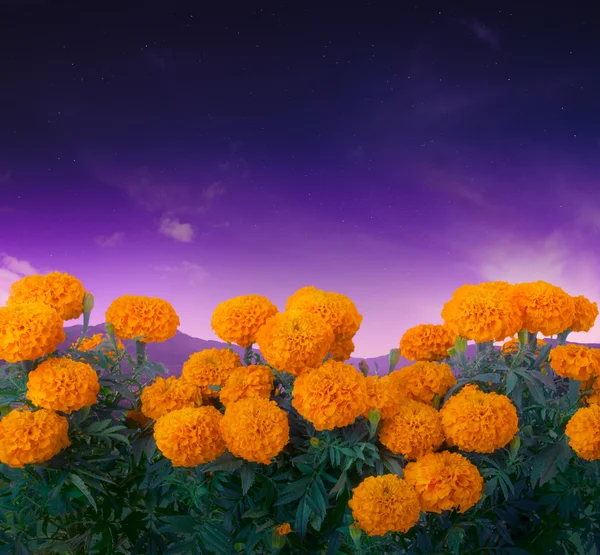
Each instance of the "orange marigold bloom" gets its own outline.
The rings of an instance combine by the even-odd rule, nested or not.
[[[142,405],[141,410],[145,416],[156,420],[171,412],[185,408],[194,408],[202,405],[202,396],[201,389],[195,384],[184,379],[172,376],[165,379],[159,375],[152,384],[144,388],[141,394],[141,401]]]
[[[248,366],[241,366],[232,371],[225,385],[220,392],[220,399],[223,405],[227,406],[241,399],[253,397],[269,398],[274,387],[274,376],[269,367],[261,365],[250,365]]]
[[[202,406],[200,407],[178,409],[163,416],[154,424],[154,436],[158,448],[166,458],[170,459],[174,467],[191,467],[210,462],[216,459],[227,450],[219,428],[223,416],[217,409],[211,406]]]
[[[247,295],[234,297],[219,304],[212,315],[211,326],[217,336],[224,341],[237,344],[242,347],[246,348],[256,342],[256,332],[264,325],[268,318],[278,313],[277,307],[266,297],[259,295]]]
[[[162,299],[143,296],[123,295],[112,302],[106,312],[106,321],[114,326],[115,335],[124,340],[129,340],[139,336],[144,336],[140,341],[145,343],[158,342],[163,342],[174,336],[180,323],[179,317],[170,303]]]
[[[512,295],[523,315],[523,328],[532,333],[540,332],[547,337],[565,331],[573,324],[575,311],[575,300],[561,288],[540,280],[535,282],[528,282],[515,285]]]
[[[256,338],[261,352],[265,360],[272,366],[281,371],[286,371],[294,375],[299,375],[307,369],[319,366],[329,351],[335,338],[334,334],[330,325],[318,315],[305,310],[290,310],[271,317],[257,333]]]
[[[600,460],[600,405],[596,404],[590,406],[578,409],[568,422],[565,431],[566,436],[569,438],[569,444],[579,457],[589,461]]]
[[[432,405],[436,393],[441,398],[457,383],[456,379],[449,365],[445,363],[428,362],[422,361],[392,372],[390,375],[397,373],[397,378],[399,386],[406,396],[415,400]]]
[[[421,510],[417,493],[413,487],[404,480],[393,474],[368,477],[353,489],[352,496],[348,503],[356,524],[370,536],[379,536],[391,532],[406,532],[414,526],[419,519]]]
[[[94,335],[91,337],[85,337],[77,348],[77,351],[84,352],[96,351],[101,353],[110,361],[116,361],[118,357],[118,353],[115,351],[109,337],[105,334],[99,333]],[[123,343],[117,338],[117,346],[119,350],[123,350],[125,348]],[[71,348],[75,348],[77,341],[72,343]],[[96,362],[100,361],[98,356],[93,357]]]
[[[337,338],[333,343],[330,348],[329,353],[331,354],[331,358],[336,361],[344,362],[351,358],[351,356],[355,349],[355,346],[352,338]]]
[[[182,368],[182,378],[195,384],[202,388],[202,393],[208,397],[219,397],[219,392],[208,387],[209,385],[223,387],[226,383],[233,370],[243,365],[238,354],[227,349],[214,349],[205,349],[199,352],[193,353],[184,364]]]
[[[444,441],[444,436],[439,412],[432,407],[423,403],[411,400],[407,400],[399,409],[398,413],[389,419],[383,420],[383,424],[379,432],[379,436],[381,443],[394,453],[403,455],[408,460],[418,459],[429,453],[438,449]]]
[[[82,408],[96,403],[100,387],[97,373],[89,364],[72,360],[68,358],[50,358],[43,362],[34,370],[29,373],[27,384],[27,397],[36,406],[63,412],[69,414]]]
[[[407,395],[400,380],[399,370],[398,370],[382,377],[374,376],[370,376],[366,378],[368,387],[367,392],[367,410],[363,415],[368,418],[368,409],[378,409],[382,419],[387,419],[393,417],[399,410],[401,405],[405,403],[407,399]]]
[[[276,526],[275,533],[279,536],[286,535],[292,532],[290,523],[285,522],[277,527]]]
[[[80,280],[66,273],[54,272],[45,275],[37,274],[23,277],[12,284],[7,302],[7,306],[37,302],[50,306],[55,309],[62,320],[69,320],[78,318],[82,314],[85,289]]]
[[[519,339],[516,337],[514,337],[504,343],[501,347],[501,351],[503,355],[514,355],[518,352],[519,346]],[[535,357],[539,356],[542,347],[548,343],[541,339],[537,339],[537,349],[535,352]]]
[[[584,296],[573,296],[574,306],[574,314],[573,321],[569,329],[575,332],[587,332],[592,328],[599,314],[598,306],[596,302],[592,302]]]
[[[292,393],[293,397],[292,404],[297,411],[306,419],[311,422],[317,431],[328,430],[349,425],[367,410],[367,398],[366,379],[354,366],[329,359],[319,367],[304,373],[295,380]]]
[[[295,309],[303,310],[320,315],[331,327],[337,339],[348,339],[353,338],[359,328],[363,318],[352,301],[347,296],[334,292],[328,292],[309,286],[300,289],[289,298],[286,304],[286,312]]]
[[[513,291],[500,288],[496,289],[486,286],[465,285],[457,291],[450,301],[445,304],[441,314],[444,319],[444,324],[454,336],[461,336],[478,342],[499,341],[516,334],[522,327],[522,314],[513,297],[506,291]]]
[[[444,432],[448,446],[456,445],[459,449],[469,452],[490,453],[507,445],[518,431],[518,419],[515,406],[507,396],[494,393],[486,393],[480,390],[475,385],[467,384],[458,394],[453,396],[445,403],[440,412]]]
[[[34,411],[21,407],[10,412],[0,420],[0,462],[14,468],[22,468],[27,464],[40,464],[49,460],[71,444],[68,435],[68,422],[66,418],[57,414],[53,410],[43,409]]]
[[[423,324],[408,329],[402,337],[399,345],[402,356],[411,361],[437,361],[448,357],[448,350],[453,346],[455,338],[448,329],[444,325]]]
[[[569,345],[559,345],[550,351],[549,363],[551,367],[561,377],[584,381],[589,379],[593,376],[600,374],[600,356],[598,356],[599,351],[583,345],[567,344]]]
[[[290,438],[290,431],[287,413],[283,410],[273,401],[256,397],[243,399],[227,406],[226,410],[220,425],[221,433],[230,452],[236,456],[251,462],[270,464],[272,458],[278,455],[288,443]]]
[[[481,499],[483,492],[483,479],[477,467],[461,454],[445,451],[437,453],[429,453],[417,461],[409,463],[404,470],[405,480],[414,487],[418,495],[422,510],[426,512],[441,513],[447,510],[457,510],[462,513],[472,507]]]
[[[58,314],[52,307],[39,303],[24,304],[0,307],[0,359],[12,363],[37,359],[54,352],[59,344],[64,341],[66,337],[63,328],[63,321]]]

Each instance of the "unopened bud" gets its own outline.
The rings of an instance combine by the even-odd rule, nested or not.
[[[354,542],[358,542],[360,539],[362,535],[362,531],[360,527],[355,523],[353,523],[353,524],[349,526],[349,530],[350,534],[351,537]]]
[[[275,531],[272,535],[272,547],[276,549],[280,549],[284,546],[286,541],[286,537],[282,535],[278,535]]]
[[[316,437],[312,437],[310,440],[310,445],[315,448],[319,447],[320,442],[318,438]]]
[[[370,409],[368,413],[368,419],[371,424],[376,425],[378,424],[381,418],[381,414],[379,410],[377,408],[373,409]]]
[[[115,333],[113,324],[109,322],[108,321],[105,325],[105,329],[108,335],[114,337],[114,333]]]
[[[437,394],[435,394],[433,401],[433,405],[436,410],[439,410],[440,405],[441,401],[441,397]]]
[[[400,358],[400,350],[396,348],[397,349],[391,349],[389,353],[389,372],[393,371]]]
[[[456,349],[453,347],[452,347],[447,350],[449,356],[451,357],[455,355],[456,353]]]
[[[466,351],[467,345],[467,339],[461,336],[457,336],[455,342],[454,349],[455,347],[456,352],[463,353]]]
[[[363,360],[359,362],[358,366],[360,370],[365,377],[367,377],[369,373],[369,367],[366,361],[364,360]]]
[[[514,436],[509,445],[511,456],[514,458],[517,454],[519,450],[521,442],[521,438],[518,434]]]
[[[519,343],[522,349],[527,344],[528,338],[528,334],[527,330],[523,329],[518,332],[518,337]]]
[[[94,297],[91,293],[87,292],[85,292],[83,302],[83,312],[86,313],[90,313],[94,307]]]

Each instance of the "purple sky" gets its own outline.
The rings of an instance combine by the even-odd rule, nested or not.
[[[159,296],[171,302],[181,317],[181,331],[205,339],[215,339],[209,321],[216,304],[235,295],[266,294],[282,311],[288,296],[306,284],[350,296],[365,319],[355,339],[355,356],[378,356],[395,347],[406,329],[420,323],[441,323],[440,309],[458,285],[496,279],[514,282],[543,279],[600,303],[600,136],[597,106],[600,78],[595,67],[600,44],[585,12],[571,15],[545,8],[546,25],[540,25],[537,10],[517,6],[499,11],[473,6],[450,11],[442,3],[407,11],[282,8],[273,2],[232,15],[182,7],[172,12],[119,8],[120,18],[89,11],[68,2],[60,9],[40,0],[18,10],[12,2],[0,1],[0,49],[15,53],[0,61],[2,75],[11,77],[0,93],[0,303],[4,302],[11,282],[28,273],[58,270],[75,274],[97,298],[92,323],[102,322],[109,302],[123,293]],[[600,342],[600,324],[587,334],[571,334],[572,341]]]

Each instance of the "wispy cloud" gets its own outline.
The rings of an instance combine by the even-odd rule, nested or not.
[[[15,257],[0,253],[1,260],[0,275],[0,304],[4,304],[7,300],[9,295],[11,285],[16,281],[26,275],[30,275],[40,273],[29,261],[17,259]]]
[[[105,236],[96,236],[96,243],[103,247],[114,247],[121,243],[125,235],[123,232],[116,232],[111,235]]]
[[[204,280],[209,274],[200,265],[186,261],[183,261],[182,263],[176,266],[164,265],[156,266],[155,270],[159,272],[172,274],[174,273],[188,275],[191,284],[196,284]]]
[[[467,20],[462,20],[463,25],[474,35],[477,40],[484,42],[495,49],[500,49],[500,44],[499,33],[493,30],[476,18],[472,18]]]
[[[194,236],[194,230],[190,223],[182,223],[176,218],[163,217],[160,222],[159,231],[160,233],[177,241],[186,243],[191,242]]]

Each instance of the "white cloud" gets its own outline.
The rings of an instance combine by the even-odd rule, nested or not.
[[[9,295],[11,285],[16,281],[24,276],[39,273],[37,269],[29,262],[25,260],[20,260],[14,257],[2,254],[2,267],[0,267],[0,305],[6,303]]]
[[[160,272],[185,274],[189,275],[190,283],[194,284],[198,283],[208,277],[208,273],[200,265],[186,261],[184,261],[179,265],[175,266],[163,265],[155,267],[155,270]]]
[[[100,236],[96,237],[96,241],[100,246],[105,247],[113,247],[121,242],[125,234],[122,232],[116,232],[111,235],[107,236]]]
[[[160,225],[159,232],[166,236],[170,237],[179,242],[191,242],[194,235],[194,231],[190,223],[181,223],[177,218],[162,217]]]

